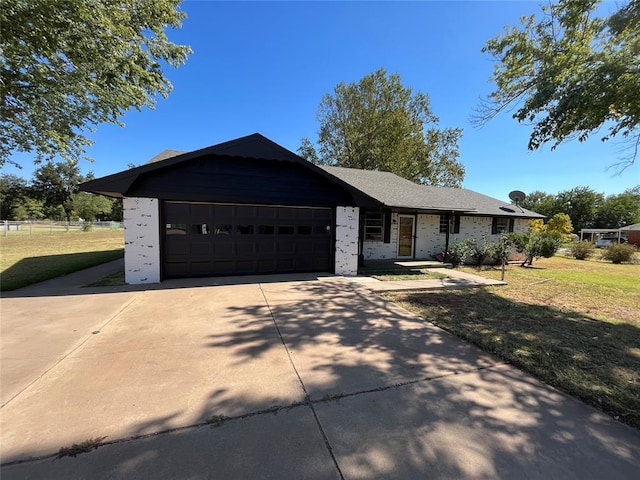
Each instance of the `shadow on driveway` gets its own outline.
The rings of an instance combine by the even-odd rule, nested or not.
[[[514,478],[629,478],[640,469],[640,433],[545,385],[392,304],[337,278],[318,281],[269,283],[149,292],[111,324],[112,334],[85,345],[67,368],[91,367],[104,355],[105,361],[85,399],[72,389],[53,406],[51,425],[34,424],[33,439],[46,434],[55,440],[58,414],[74,429],[79,405],[94,422],[76,435],[77,442],[106,435],[111,444],[75,458],[49,459],[3,467],[3,479],[42,474],[52,478],[179,478]],[[106,362],[118,355],[130,371],[121,382]],[[46,453],[34,445],[2,460],[8,462]],[[46,402],[48,389],[55,389],[68,373],[61,371],[58,378],[39,387],[38,395]],[[133,400],[147,403],[139,417],[126,415]],[[90,400],[100,386],[104,389],[98,402]],[[117,428],[122,417],[129,422],[126,429]],[[159,350],[171,353],[160,360]],[[34,399],[33,408],[44,407]],[[213,420],[222,426],[205,425]]]

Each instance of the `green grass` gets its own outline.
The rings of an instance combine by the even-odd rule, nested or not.
[[[51,235],[31,235],[0,237],[0,290],[5,291],[11,290],[83,269],[122,257],[123,253],[123,230],[106,230],[88,232],[74,231]]]
[[[640,265],[614,265],[596,261],[583,261],[555,257],[534,262],[535,268],[510,267],[506,274],[507,286],[476,289],[386,294],[387,298],[441,327],[532,374],[540,379],[605,411],[629,425],[640,429],[640,287]],[[499,270],[464,269],[493,278],[499,278]]]

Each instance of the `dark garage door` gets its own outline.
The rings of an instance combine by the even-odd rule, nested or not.
[[[281,207],[173,202],[163,203],[164,221],[164,276],[168,278],[175,277],[233,275],[238,274],[331,271],[332,223],[332,210],[328,208]]]

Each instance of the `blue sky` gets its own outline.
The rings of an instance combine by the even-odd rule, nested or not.
[[[601,143],[597,136],[585,143],[569,142],[552,151],[548,147],[531,153],[526,149],[530,127],[519,124],[505,113],[478,131],[468,121],[480,99],[493,89],[488,80],[493,68],[491,57],[480,52],[486,41],[501,32],[506,24],[516,24],[521,16],[539,11],[539,1],[355,2],[222,2],[186,0],[181,6],[188,16],[181,29],[168,32],[173,42],[190,45],[195,52],[183,67],[165,70],[175,89],[167,100],[160,99],[155,110],[130,111],[124,119],[126,128],[102,124],[92,136],[96,144],[87,151],[96,162],[82,164],[83,172],[93,171],[98,177],[126,169],[128,163],[141,164],[165,149],[193,150],[257,132],[295,152],[303,135],[315,140],[318,128],[316,113],[322,95],[331,92],[339,81],[353,82],[381,67],[401,75],[404,85],[428,94],[441,126],[463,128],[459,160],[467,167],[464,187],[505,200],[510,190],[557,192],[584,185],[606,194],[617,194],[640,183],[640,161],[617,177],[605,168],[616,162],[622,145],[617,141]],[[8,166],[2,170],[30,178],[33,168],[23,155],[19,157],[25,168],[17,172]],[[604,9],[614,10],[615,2],[605,2]]]

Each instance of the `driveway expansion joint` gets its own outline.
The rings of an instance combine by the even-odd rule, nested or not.
[[[338,473],[341,480],[344,480],[344,476],[328,438],[315,409],[313,402],[311,402],[309,394],[301,376],[294,362],[290,351],[283,337],[275,316],[269,303],[263,288],[262,283],[259,283],[259,287],[278,335],[287,354],[290,363],[296,375],[305,395],[305,404],[308,405],[312,413],[317,426],[330,456]]]

